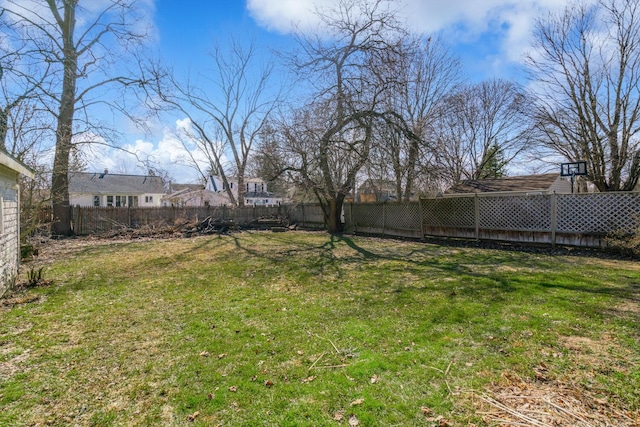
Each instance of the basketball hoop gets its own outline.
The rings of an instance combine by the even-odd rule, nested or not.
[[[569,176],[571,180],[571,193],[574,193],[574,184],[575,176],[583,176],[587,175],[587,170],[586,161],[579,161],[575,162],[561,163],[561,176],[565,177]]]

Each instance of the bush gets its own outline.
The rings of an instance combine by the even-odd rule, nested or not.
[[[617,252],[625,256],[629,256],[635,258],[640,258],[640,227],[633,232],[618,232],[612,233],[607,237],[605,239],[607,246],[610,250]]]

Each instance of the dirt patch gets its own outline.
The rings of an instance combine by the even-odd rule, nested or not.
[[[612,399],[596,395],[577,384],[570,382],[536,380],[530,381],[511,376],[505,376],[506,384],[492,387],[484,393],[472,392],[472,397],[477,414],[482,416],[483,421],[490,425],[552,427],[638,427],[640,423],[640,413],[636,411],[631,412],[618,407]],[[537,372],[543,371],[544,367],[538,367]]]

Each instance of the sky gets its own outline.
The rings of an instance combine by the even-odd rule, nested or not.
[[[153,48],[162,62],[173,68],[175,72],[183,75],[197,73],[212,65],[208,54],[216,43],[225,43],[230,33],[236,37],[251,38],[266,49],[281,51],[294,48],[292,33],[294,26],[305,29],[314,28],[315,21],[314,6],[330,4],[333,0],[144,0],[150,3],[155,37]],[[461,58],[467,80],[474,81],[495,78],[511,79],[523,82],[522,60],[530,45],[530,36],[536,19],[550,12],[559,11],[568,4],[570,0],[397,0],[398,16],[412,32],[440,35],[454,54]],[[186,183],[197,182],[199,175],[195,169],[184,165],[185,152],[182,145],[173,135],[176,129],[185,126],[185,117],[175,116],[152,124],[150,134],[129,128],[122,145],[129,152],[136,152],[139,159],[147,159],[168,172],[174,182]],[[116,173],[144,173],[135,158],[126,152],[101,148],[89,154],[89,171],[108,169]]]

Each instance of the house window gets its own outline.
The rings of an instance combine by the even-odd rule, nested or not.
[[[121,207],[126,205],[126,196],[122,196],[116,195],[115,198],[115,206],[117,207]]]
[[[128,204],[126,204],[130,207],[137,207],[138,205],[138,196],[128,196]]]
[[[145,196],[145,203],[152,203],[153,201],[153,196]]]
[[[100,205],[100,196],[98,195],[94,195],[93,200],[93,204],[95,207],[99,207]]]
[[[112,195],[108,195],[107,198],[107,206],[109,207],[113,207],[113,197]]]

